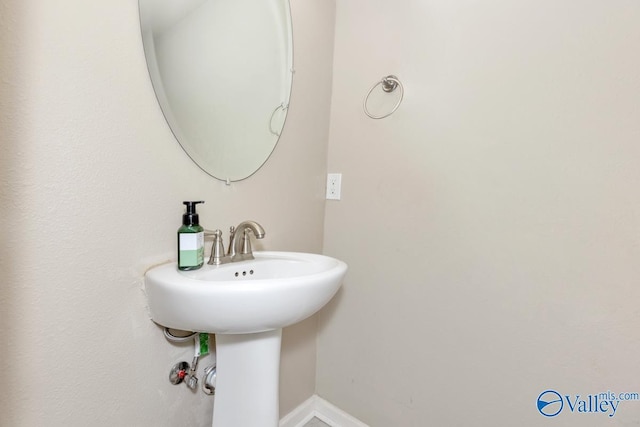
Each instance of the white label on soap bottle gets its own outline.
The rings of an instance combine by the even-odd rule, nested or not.
[[[203,233],[180,233],[180,240],[179,238],[180,246],[180,251],[189,250],[196,250],[203,246],[200,238]]]
[[[199,232],[197,233],[180,233],[179,237],[180,251],[180,267],[192,267],[202,265],[204,260],[204,232]]]

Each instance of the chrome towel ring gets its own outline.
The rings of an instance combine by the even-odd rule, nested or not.
[[[380,119],[385,118],[389,116],[395,112],[401,103],[403,99],[404,93],[404,88],[402,84],[397,77],[393,75],[385,76],[381,80],[371,87],[364,100],[363,105],[364,112],[372,119]],[[375,88],[380,85],[383,91],[387,93],[390,93],[394,91],[399,87],[400,89],[400,98],[389,113],[383,115],[377,116],[370,113],[367,107],[367,103],[371,94]]]

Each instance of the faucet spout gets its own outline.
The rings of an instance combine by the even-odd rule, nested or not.
[[[230,243],[231,252],[230,254],[232,261],[236,261],[254,259],[251,246],[249,233],[253,233],[256,239],[262,239],[265,235],[265,229],[255,221],[249,220],[240,223],[236,228]]]

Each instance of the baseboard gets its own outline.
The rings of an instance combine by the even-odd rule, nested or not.
[[[302,427],[313,418],[316,417],[332,427],[368,427],[367,425],[342,410],[316,395],[314,395],[308,399],[280,420],[279,427]]]
[[[286,415],[280,420],[279,427],[302,427],[315,416],[316,399],[320,399],[317,395],[313,395],[293,410]]]

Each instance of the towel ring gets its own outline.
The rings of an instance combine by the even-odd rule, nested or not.
[[[380,119],[385,118],[389,116],[395,112],[401,103],[403,99],[404,93],[404,88],[402,84],[397,77],[393,75],[385,76],[381,80],[371,87],[364,100],[363,105],[364,112],[372,119]],[[367,107],[367,103],[371,94],[375,88],[380,85],[385,93],[390,93],[396,90],[396,88],[400,87],[400,98],[389,113],[383,115],[377,116],[374,115],[369,112]]]

